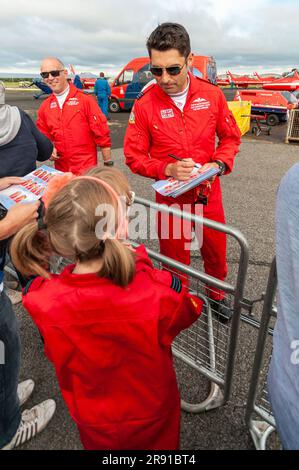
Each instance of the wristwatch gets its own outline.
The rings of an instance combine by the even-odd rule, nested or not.
[[[225,172],[226,170],[226,166],[223,162],[219,160],[215,160],[215,163],[219,166],[220,172],[219,171],[218,176],[222,176]]]

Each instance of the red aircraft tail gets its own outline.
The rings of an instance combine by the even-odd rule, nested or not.
[[[71,73],[75,75],[76,75],[75,72],[75,71],[72,64],[69,64],[69,68]]]

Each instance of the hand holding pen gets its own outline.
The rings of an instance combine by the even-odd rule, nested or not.
[[[189,179],[191,174],[194,167],[197,166],[193,159],[191,158],[182,159],[171,154],[168,154],[168,156],[178,161],[176,162],[178,163],[170,163],[166,168],[165,172],[166,176],[171,176],[175,178],[180,181],[185,181]]]
[[[197,164],[192,160],[194,159],[183,159],[176,156],[172,154],[168,154],[168,156],[180,162],[193,162],[193,167],[192,167],[188,177],[185,179],[188,179],[194,167],[194,166],[198,168],[199,168],[199,173],[202,173],[206,171],[211,168],[215,168],[215,169],[219,170],[219,167],[217,163],[213,162],[209,162],[203,165]],[[214,182],[216,175],[212,177],[211,177],[209,181],[212,182]]]

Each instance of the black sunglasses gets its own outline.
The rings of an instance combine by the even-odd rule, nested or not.
[[[52,70],[54,71],[46,72],[41,72],[40,74],[43,79],[45,79],[49,77],[50,74],[53,77],[58,77],[60,73],[61,72],[64,70]]]
[[[168,75],[174,76],[179,75],[181,71],[184,67],[186,64],[185,62],[185,64],[181,66],[177,66],[163,67],[158,67],[152,66],[150,67],[150,71],[152,74],[152,75],[161,77],[163,73],[163,69],[164,70],[166,71]]]

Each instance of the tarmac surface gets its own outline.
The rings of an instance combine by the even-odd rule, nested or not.
[[[257,138],[249,133],[243,138],[240,154],[236,157],[234,172],[222,178],[223,197],[227,223],[239,229],[247,239],[249,246],[250,260],[246,285],[245,297],[249,299],[258,299],[265,290],[270,263],[274,255],[274,221],[275,195],[280,179],[289,168],[298,161],[298,146],[283,144],[287,125],[281,125],[274,128],[271,136],[261,135]],[[255,449],[245,422],[245,408],[257,337],[257,330],[251,326],[241,322],[231,399],[225,406],[204,413],[196,414],[182,413],[181,448],[186,450],[207,449]],[[21,375],[20,379],[33,378],[37,384],[35,390],[27,405],[30,407],[46,398],[56,398],[57,410],[51,422],[42,433],[21,448],[26,449],[81,449],[81,444],[76,427],[70,417],[61,397],[53,369],[44,356],[42,344],[37,330],[26,311],[20,306],[16,306],[16,312],[20,323],[23,348]],[[132,174],[124,164],[122,144],[129,113],[119,113],[111,116],[109,124],[112,135],[113,158],[117,166],[125,171],[136,194],[147,199],[154,199],[154,193],[151,187],[152,181]],[[177,373],[183,397],[195,401],[205,398],[208,391],[208,382],[194,370],[176,361]],[[7,102],[19,106],[34,115],[41,101],[33,99],[31,92],[7,92]],[[238,248],[233,240],[228,240],[228,251],[229,283],[235,279],[238,266]],[[280,446],[275,434],[269,439],[268,448],[276,449]],[[192,264],[197,268],[200,262],[197,256],[192,256]],[[259,318],[261,307],[259,304],[255,310],[255,319]],[[144,241],[149,246],[157,251],[157,243]]]

